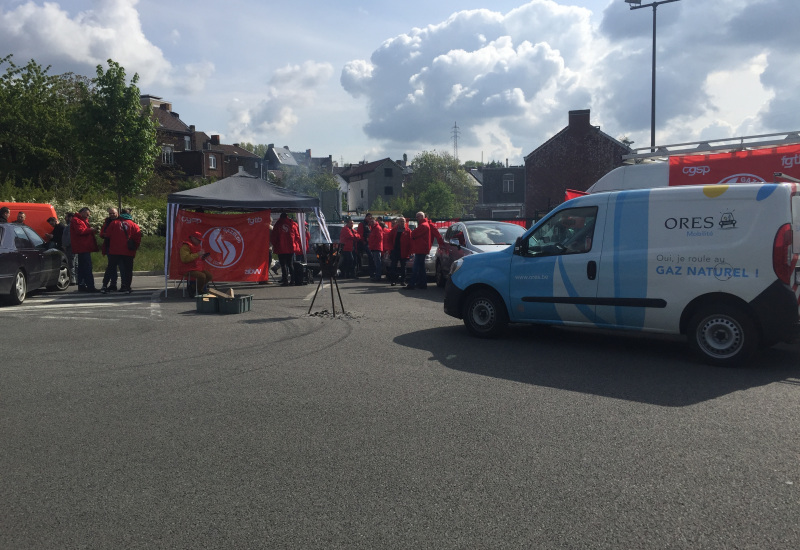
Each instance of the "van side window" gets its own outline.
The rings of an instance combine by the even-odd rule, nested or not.
[[[533,232],[528,238],[526,249],[526,256],[545,256],[586,253],[592,249],[595,223],[597,216],[597,206],[561,210],[548,219]]]

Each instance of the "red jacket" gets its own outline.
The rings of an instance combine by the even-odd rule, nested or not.
[[[88,223],[76,214],[72,219],[70,225],[70,235],[72,251],[75,254],[90,252],[95,252],[99,250],[95,237],[95,231]]]
[[[202,245],[196,246],[189,240],[181,242],[180,257],[183,265],[182,272],[184,274],[190,271],[205,271],[204,261],[199,254]]]
[[[358,236],[354,230],[347,226],[346,226],[341,230],[340,237],[340,243],[344,252],[350,252],[354,251],[355,246],[355,242],[358,238]]]
[[[383,230],[379,224],[375,223],[370,229],[368,241],[368,247],[370,251],[383,251]]]
[[[128,238],[133,239],[137,244],[137,248],[141,241],[142,236],[140,227],[134,221],[118,218],[110,222],[105,231],[105,236],[109,238],[109,247],[108,254],[115,255],[136,256],[136,250],[130,250],[127,245]]]
[[[431,227],[425,218],[421,224],[411,232],[412,244],[411,252],[414,254],[429,254],[431,247]]]
[[[300,253],[300,237],[297,223],[287,217],[279,219],[274,226],[270,238],[273,249],[276,254],[285,254]]]
[[[411,232],[406,226],[400,237],[400,258],[405,259],[409,258],[411,254],[412,243]],[[387,241],[390,243],[386,250],[392,251],[394,248],[398,232],[396,227],[393,227],[391,231],[388,232],[388,237]]]

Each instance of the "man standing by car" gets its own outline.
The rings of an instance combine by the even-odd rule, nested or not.
[[[100,292],[95,286],[92,269],[91,253],[99,250],[95,238],[97,229],[91,227],[88,222],[91,213],[88,207],[83,207],[72,219],[70,226],[70,236],[73,253],[78,256],[78,291],[83,292]]]
[[[346,278],[358,278],[355,269],[357,252],[355,244],[358,238],[354,228],[354,223],[351,217],[346,217],[345,224],[340,234],[340,241],[343,258],[342,276]]]
[[[118,213],[117,209],[112,207],[108,209],[108,217],[104,220],[100,234],[103,239],[102,253],[107,256],[108,262],[103,278],[101,292],[113,291],[117,291],[117,272],[119,259],[115,256],[113,257],[109,250],[109,246],[110,240],[107,232],[108,228],[112,222],[118,219]]]
[[[418,226],[411,233],[412,242],[411,251],[414,255],[414,262],[412,270],[411,280],[405,288],[411,290],[416,288],[421,289],[427,289],[427,275],[425,269],[425,259],[431,248],[434,238],[439,244],[443,244],[443,240],[437,229],[433,227],[432,223],[425,217],[424,212],[419,211],[416,215]]]
[[[281,269],[281,286],[289,286],[289,272],[292,268],[293,264],[293,257],[295,250],[295,242],[299,243],[300,239],[299,230],[296,222],[290,219],[285,212],[280,214],[279,220],[275,224],[270,237],[274,252],[278,255],[278,258]]]
[[[370,218],[371,224],[369,228],[368,247],[372,260],[372,265],[371,280],[376,282],[380,281],[382,273],[382,264],[383,242],[384,238],[382,226],[375,220]]]
[[[45,234],[52,246],[60,250],[64,250],[62,241],[65,228],[64,224],[59,222],[55,217],[51,217],[47,219],[47,221],[53,229],[51,233]]]
[[[140,227],[132,220],[129,209],[124,209],[121,215],[110,222],[104,233],[109,238],[108,255],[110,264],[112,256],[119,269],[121,281],[120,291],[130,294],[132,290],[131,286],[132,280],[134,258],[141,243],[142,236]]]

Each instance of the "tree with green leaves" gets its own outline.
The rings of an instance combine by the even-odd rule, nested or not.
[[[268,149],[268,145],[262,144],[255,144],[248,142],[242,142],[239,146],[248,151],[257,155],[263,159]]]
[[[84,139],[83,143],[87,161],[95,177],[108,182],[104,189],[115,192],[120,206],[124,197],[138,193],[148,180],[154,169],[154,161],[160,153],[156,138],[157,123],[151,116],[149,109],[143,110],[140,104],[140,92],[137,86],[138,74],[134,74],[130,84],[126,82],[125,69],[109,58],[107,72],[98,64],[92,93],[87,93],[80,110],[77,125]]]
[[[284,172],[282,183],[283,186],[294,191],[308,195],[318,197],[321,191],[335,190],[338,189],[338,184],[335,178],[332,174],[324,172],[310,172],[302,167],[294,168]]]
[[[404,190],[404,195],[414,196],[419,207],[427,206],[426,215],[431,216],[429,210],[439,213],[439,217],[460,217],[471,211],[477,201],[477,190],[470,182],[470,177],[459,165],[458,161],[451,154],[424,151],[416,156],[412,161],[413,177]],[[444,202],[436,204],[440,200]]]
[[[31,59],[24,67],[16,66],[9,55],[0,59],[0,67],[6,65],[5,73],[0,76],[0,138],[0,181],[11,181],[18,187],[27,183],[56,192],[67,186],[80,174],[81,166],[79,155],[78,141],[73,128],[72,117],[79,104],[79,95],[75,87],[76,78],[70,73],[58,76],[48,75],[49,67],[44,68]]]

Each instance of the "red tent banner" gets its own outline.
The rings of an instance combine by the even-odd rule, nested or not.
[[[796,178],[800,178],[800,145],[788,145],[779,147],[702,155],[674,156],[669,158],[669,186],[774,182],[774,172],[781,172]]]
[[[170,259],[169,278],[179,280],[187,269],[180,259],[180,249],[183,242],[188,240],[190,234],[199,231],[202,235],[202,248],[210,254],[205,261],[206,269],[211,272],[215,281],[225,281],[230,282],[267,280],[269,263],[269,234],[270,210],[265,210],[240,214],[222,214],[200,213],[183,210],[178,210],[175,220]]]

